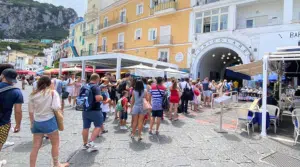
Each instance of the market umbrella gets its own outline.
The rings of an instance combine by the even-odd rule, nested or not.
[[[164,77],[164,71],[160,69],[155,68],[143,65],[144,64],[140,64],[138,65],[131,66],[122,68],[125,69],[129,69],[131,74],[136,76],[145,77]]]
[[[176,70],[174,69],[168,68],[164,70],[166,73],[167,78],[171,78],[173,77],[179,79],[184,78],[188,78],[189,76],[189,74],[188,73]]]

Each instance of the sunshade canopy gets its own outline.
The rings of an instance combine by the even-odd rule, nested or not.
[[[231,70],[235,72],[241,73],[249,76],[254,76],[262,73],[263,71],[263,64],[262,60],[254,62],[248,64],[244,64],[231,67],[226,68],[230,70]]]

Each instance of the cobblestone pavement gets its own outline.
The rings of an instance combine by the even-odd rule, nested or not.
[[[266,138],[260,137],[258,127],[255,128],[255,133],[248,136],[246,132],[242,130],[235,131],[235,110],[226,110],[224,117],[224,127],[229,133],[223,134],[216,133],[213,129],[217,127],[219,120],[218,109],[204,109],[197,113],[193,112],[189,115],[180,115],[179,120],[175,122],[167,120],[162,122],[160,135],[148,135],[147,130],[145,128],[144,140],[140,142],[130,139],[128,131],[119,130],[117,122],[113,120],[113,116],[109,117],[105,125],[109,132],[96,140],[96,143],[99,148],[99,152],[90,153],[80,150],[82,143],[81,133],[82,127],[81,112],[70,109],[65,110],[65,131],[60,133],[61,138],[60,155],[61,161],[68,161],[72,167],[90,167],[103,166],[107,167],[111,166],[126,167],[151,167],[155,166],[160,167],[182,166],[207,167],[213,166],[232,167],[238,166],[243,167],[260,167],[273,166],[271,162],[264,162],[268,159],[273,159],[277,160],[276,166],[299,166],[300,152],[300,144],[293,146],[292,125],[289,119],[284,121],[275,136],[272,128],[268,130],[270,136]],[[0,154],[0,159],[6,159],[8,162],[7,167],[22,167],[29,166],[29,156],[32,144],[32,137],[29,127],[30,126],[27,108],[27,98],[23,107],[23,111],[22,132],[15,134],[11,133],[8,140],[16,145],[4,149]],[[38,167],[47,167],[51,166],[51,144],[45,140],[38,156]],[[28,97],[31,87],[27,87],[24,96]],[[292,159],[294,163],[285,162],[287,158]],[[279,157],[275,156],[281,153]]]

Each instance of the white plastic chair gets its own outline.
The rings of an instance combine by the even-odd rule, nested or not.
[[[279,120],[278,122],[279,118],[280,111],[279,107],[272,105],[267,105],[267,110],[269,113],[270,119],[270,123],[273,123],[274,125],[274,133],[278,132],[277,131],[277,123],[279,123]]]
[[[294,125],[294,134],[295,140],[294,145],[298,144],[297,143],[298,138],[300,135],[300,109],[295,109],[292,114],[292,121]]]
[[[247,129],[248,137],[250,134],[250,125],[252,125],[252,130],[254,133],[254,127],[253,120],[255,116],[255,114],[254,112],[252,116],[248,116],[249,109],[247,108],[236,108],[235,111],[236,109],[237,118],[236,123],[237,121],[236,125],[236,129],[235,129],[236,131],[239,125],[241,121],[242,122],[246,125]]]

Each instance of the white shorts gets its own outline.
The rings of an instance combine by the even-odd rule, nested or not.
[[[73,87],[67,87],[66,90],[69,94],[69,96],[73,96],[73,91],[74,91]]]

